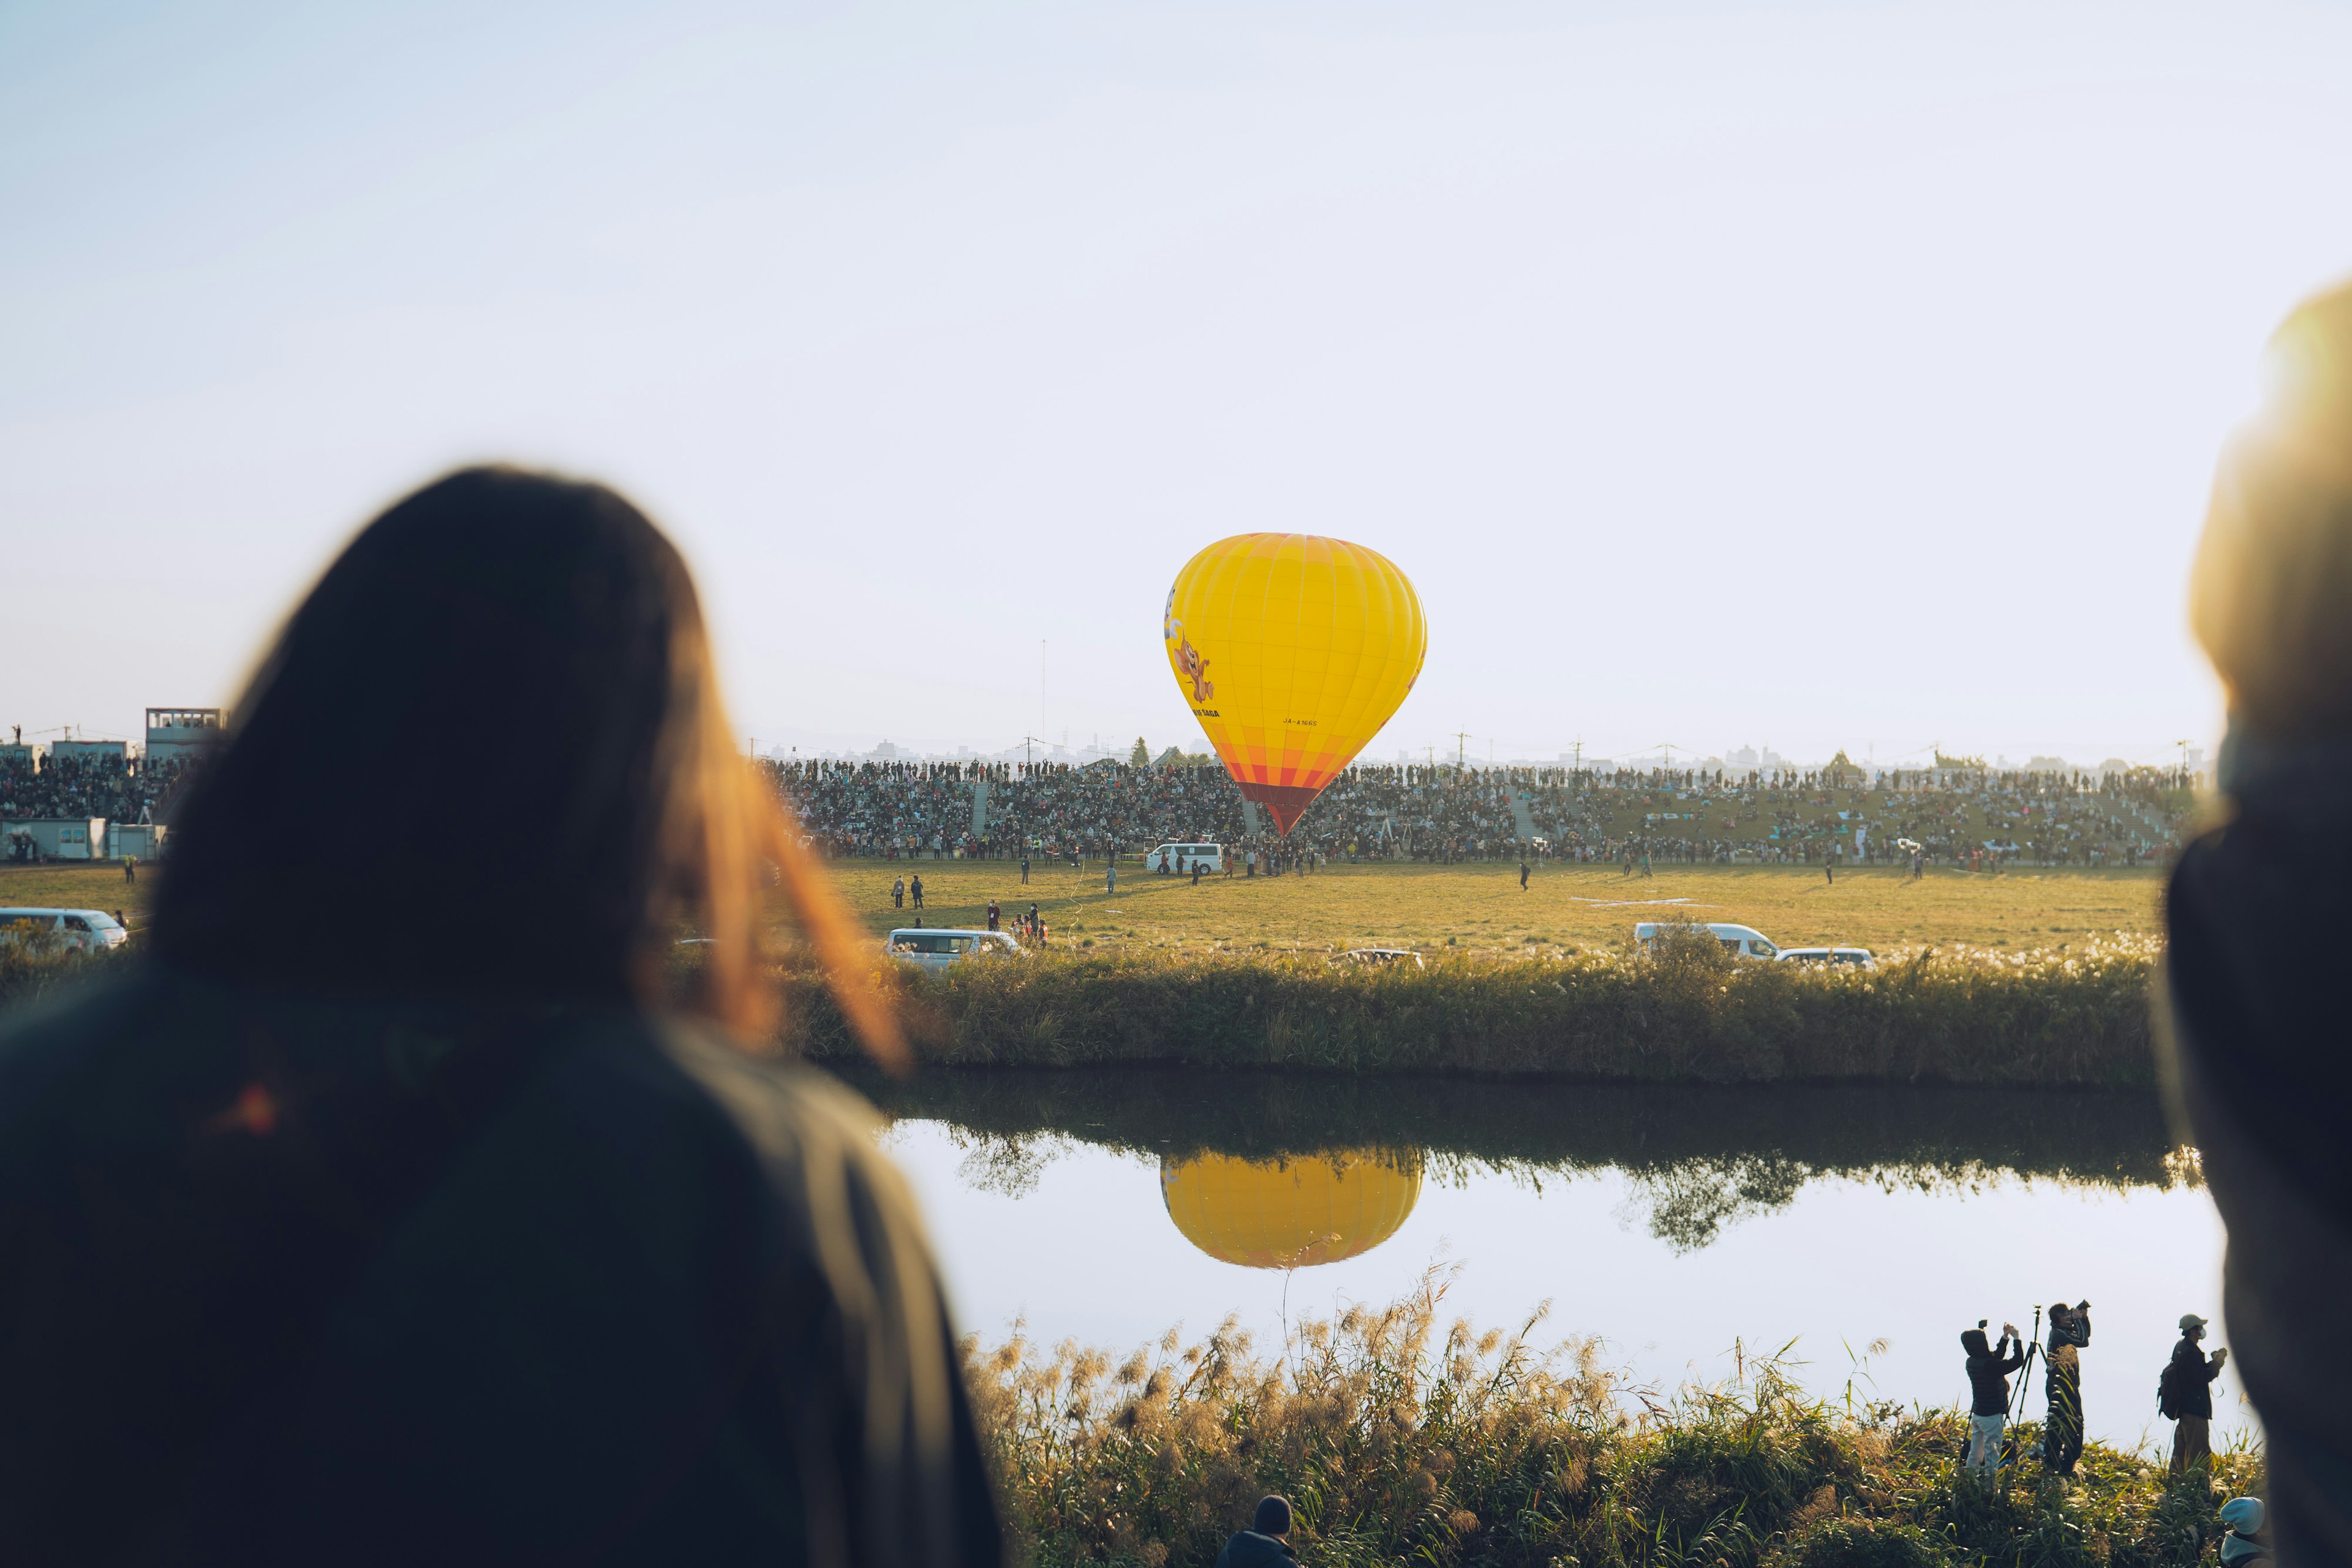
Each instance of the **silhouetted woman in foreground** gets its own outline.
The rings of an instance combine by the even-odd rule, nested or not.
[[[937,1279],[908,1196],[871,1146],[863,1106],[814,1073],[755,1064],[733,1045],[768,1025],[757,966],[762,879],[776,864],[803,929],[845,978],[855,935],[734,752],[685,565],[646,518],[605,489],[488,469],[457,474],[401,502],[357,537],[296,613],[236,711],[231,735],[181,813],[147,967],[129,981],[9,1029],[0,1068],[0,1562],[764,1562],[883,1568],[996,1568],[1000,1545]],[[712,939],[699,1020],[664,1011],[665,954],[682,919]],[[881,1048],[896,1043],[865,988],[842,986],[843,1004]]]

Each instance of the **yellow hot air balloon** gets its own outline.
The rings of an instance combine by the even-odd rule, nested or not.
[[[1366,1253],[1392,1236],[1410,1215],[1421,1191],[1422,1169],[1418,1158],[1387,1156],[1366,1152],[1341,1152],[1281,1160],[1254,1161],[1214,1153],[1162,1164],[1162,1195],[1168,1213],[1181,1234],[1202,1250],[1225,1262],[1257,1268],[1284,1268],[1332,1262]]]
[[[1226,539],[1200,551],[1178,574],[1163,615],[1163,634],[1171,667],[1191,708],[1245,797],[1269,810],[1279,830],[1287,834],[1316,797],[1377,733],[1409,693],[1423,666],[1428,641],[1423,608],[1411,583],[1394,564],[1374,551],[1339,540],[1302,534],[1251,533]]]

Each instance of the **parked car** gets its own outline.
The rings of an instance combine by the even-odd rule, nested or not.
[[[66,952],[89,952],[118,947],[127,941],[128,932],[112,916],[101,910],[18,907],[0,909],[0,941],[53,937]]]
[[[1705,927],[1715,935],[1727,951],[1738,957],[1770,960],[1777,957],[1780,951],[1772,942],[1752,928],[1732,923],[1706,922]],[[1659,922],[1639,922],[1633,930],[1637,946],[1647,950],[1664,926]]]
[[[1835,946],[1783,949],[1779,955],[1780,961],[1804,963],[1824,963],[1855,966],[1866,969],[1875,969],[1874,958],[1871,950],[1857,947]]]
[[[1196,866],[1204,875],[1221,872],[1225,862],[1223,846],[1215,843],[1171,842],[1161,844],[1144,853],[1141,861],[1149,872],[1188,876]]]
[[[958,929],[904,928],[891,931],[886,940],[886,951],[892,958],[930,968],[942,968],[977,957],[1017,955],[1022,950],[1011,932]]]
[[[1408,961],[1416,968],[1425,967],[1422,953],[1412,950],[1391,948],[1363,948],[1345,951],[1331,962],[1380,966],[1402,963]]]

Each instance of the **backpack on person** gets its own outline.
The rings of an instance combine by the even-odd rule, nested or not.
[[[2159,1414],[2164,1419],[2174,1420],[2179,1419],[2179,1378],[2180,1362],[2168,1362],[2160,1376],[2158,1392]]]

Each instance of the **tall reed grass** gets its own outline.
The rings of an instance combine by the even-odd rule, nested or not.
[[[1989,1486],[1961,1472],[1967,1423],[1961,1414],[1808,1397],[1772,1357],[1746,1359],[1730,1384],[1665,1394],[1628,1385],[1592,1341],[1539,1346],[1540,1313],[1512,1333],[1442,1321],[1445,1276],[1433,1269],[1403,1301],[1300,1323],[1270,1362],[1231,1321],[1189,1347],[1174,1333],[1123,1359],[1066,1342],[1046,1352],[1017,1336],[990,1349],[966,1342],[965,1369],[999,1476],[1018,1563],[1205,1568],[1263,1492],[1283,1492],[1295,1507],[1294,1544],[1312,1568],[1491,1564],[1497,1568],[1913,1568],[2000,1563],[2005,1568],[2189,1568],[2217,1537],[2216,1502],[2261,1485],[2259,1458],[2234,1452],[2216,1460],[2218,1493],[2197,1475],[2173,1485],[2147,1457],[2091,1444],[2072,1488],[2013,1468]]]
[[[29,1005],[121,973],[131,960],[124,949],[115,949],[86,954],[68,951],[53,939],[17,939],[0,942],[0,1010]]]
[[[1658,956],[1607,951],[1507,963],[1433,956],[1427,966],[1360,967],[1312,957],[1050,953],[961,964],[940,974],[896,966],[876,982],[898,993],[924,1060],[963,1066],[1067,1066],[1150,1063],[1200,1067],[1552,1075],[1598,1080],[1732,1083],[1852,1080],[2147,1088],[2154,1083],[2147,996],[2159,946],[2149,938],[2118,937],[2053,951],[1927,950],[1867,972],[1731,960],[1711,942],[1684,943]],[[856,1050],[812,967],[785,965],[791,1005],[782,1047],[822,1060]]]

